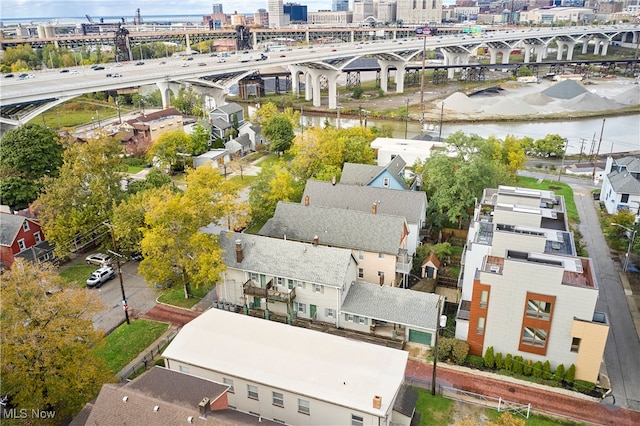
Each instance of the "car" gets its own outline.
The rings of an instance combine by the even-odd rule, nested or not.
[[[114,73],[113,75],[112,73],[112,77],[116,78],[121,77],[122,77],[122,74],[118,73]]]
[[[105,67],[101,66],[97,66],[93,67],[93,69],[94,71],[105,70]]]
[[[69,70],[67,69],[64,69],[60,70],[60,73],[69,73]]]
[[[201,63],[203,62],[199,63],[198,62],[198,66],[206,66],[206,63]]]
[[[120,63],[117,63],[113,66],[117,67],[121,67],[124,66]]]
[[[280,58],[284,58],[287,56],[285,54],[281,54],[280,57]]]
[[[111,77],[114,75],[112,73],[108,73],[107,72],[106,77]]]
[[[192,57],[187,57],[186,61],[187,59],[187,61],[191,61],[195,59]]]
[[[142,253],[138,252],[135,252],[130,255],[130,260],[135,261],[141,261],[143,260],[143,256]]]
[[[14,76],[14,74],[10,73],[7,74],[3,77],[6,78],[13,78]]]
[[[356,45],[356,49],[362,49],[362,46],[358,45],[357,47]]]
[[[113,263],[111,258],[109,255],[102,253],[96,253],[86,257],[86,260],[85,258],[87,264],[91,264],[99,266],[105,266],[110,265]]]
[[[337,52],[337,49],[333,49],[330,51],[334,52]]]
[[[161,61],[159,64],[159,65],[163,65],[167,63],[165,61]]]
[[[135,63],[135,66],[141,66],[145,64],[143,61],[139,61]]]
[[[217,53],[212,53],[208,56],[213,57],[217,57],[218,56]]]
[[[95,287],[100,288],[102,284],[106,282],[115,278],[116,276],[114,269],[110,266],[103,266],[92,273],[86,282],[87,287]]]
[[[227,61],[223,58],[220,58],[216,61],[219,63],[223,63]]]
[[[189,67],[189,64],[185,62],[186,63],[184,63],[180,66],[185,67]]]
[[[72,70],[71,69],[70,74],[79,74],[79,71],[77,70]]]

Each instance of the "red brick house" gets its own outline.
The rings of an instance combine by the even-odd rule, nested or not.
[[[35,221],[29,218],[23,216],[6,213],[0,213],[0,259],[3,269],[9,269],[15,260],[16,255],[26,251],[44,241],[44,236],[40,225]]]

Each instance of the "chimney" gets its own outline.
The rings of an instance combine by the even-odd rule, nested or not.
[[[206,416],[206,415],[209,410],[210,401],[208,397],[204,397],[200,402],[198,405],[200,415],[202,416]]]
[[[309,206],[309,196],[307,196],[309,195],[305,196],[304,200],[304,204],[305,206]]]
[[[331,181],[332,185],[334,185],[335,187],[336,183],[336,177],[337,176],[333,175]]]
[[[319,240],[319,239],[318,235],[315,235],[313,239],[313,246],[318,246]]]
[[[243,260],[243,254],[242,241],[239,239],[238,238],[235,242],[236,246],[236,261],[237,263],[241,263]]]
[[[377,202],[374,202],[372,205],[371,210],[372,214],[377,214]]]
[[[382,397],[377,395],[373,397],[373,408],[376,409],[380,409],[381,407],[382,401]]]

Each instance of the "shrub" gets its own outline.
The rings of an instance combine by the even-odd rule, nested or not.
[[[573,385],[573,390],[579,392],[587,394],[591,393],[595,388],[595,384],[594,383],[582,380],[575,380],[574,384]]]
[[[569,383],[574,383],[575,379],[575,370],[576,368],[574,364],[572,364],[566,371],[564,380]]]
[[[484,365],[485,367],[485,362],[483,358],[479,356],[475,355],[468,355],[465,362],[468,366],[475,368],[481,369]]]
[[[497,353],[495,356],[495,367],[498,369],[503,369],[504,367],[504,361],[502,353]]]
[[[494,349],[492,346],[486,349],[484,356],[484,366],[488,368],[493,369],[495,366],[495,360]]]
[[[523,366],[524,360],[522,356],[515,356],[513,359],[513,370],[514,374],[523,374]]]
[[[438,361],[444,361],[450,358],[454,342],[455,339],[451,338],[444,337],[439,339],[438,346]]]
[[[560,364],[556,369],[554,375],[554,379],[559,382],[561,382],[564,380],[565,374],[565,368],[563,364]]]
[[[552,376],[551,368],[549,360],[546,360],[543,365],[542,370],[542,378],[545,380],[549,380],[553,377]]]
[[[455,338],[451,352],[451,357],[453,361],[456,365],[462,365],[467,357],[469,350],[469,345],[464,341]]]
[[[507,354],[505,357],[504,362],[504,369],[511,371],[513,371],[513,357],[511,354]]]
[[[533,369],[533,364],[531,360],[526,360],[524,361],[523,370],[523,375],[526,376],[531,376]]]
[[[364,93],[364,91],[362,87],[358,86],[356,86],[353,91],[352,96],[353,99],[360,99]]]
[[[541,378],[543,369],[541,361],[536,361],[533,365],[533,367],[532,376],[536,378]]]

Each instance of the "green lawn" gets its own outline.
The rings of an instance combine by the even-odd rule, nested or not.
[[[174,289],[170,289],[165,291],[159,296],[158,301],[167,304],[183,308],[191,308],[203,298],[207,293],[213,289],[213,287],[206,286],[208,287],[193,288],[192,291],[194,297],[187,299],[184,296],[184,290],[182,287]]]
[[[229,180],[237,185],[239,189],[243,189],[249,186],[256,180],[257,176],[247,175],[243,175],[242,179],[239,175],[237,175],[230,178],[229,179]]]
[[[267,167],[279,162],[289,162],[293,157],[290,153],[286,153],[281,157],[280,157],[275,154],[271,154],[264,157],[261,161],[257,163],[257,166],[262,167]]]
[[[550,190],[554,191],[556,195],[560,195],[564,196],[566,207],[566,209],[570,222],[575,223],[580,223],[580,219],[575,205],[572,188],[563,183],[559,183],[555,181],[544,180],[540,183],[538,183],[538,179],[534,178],[518,176],[517,180],[518,186],[534,189]]]
[[[128,166],[127,171],[127,173],[134,174],[146,168],[147,167],[141,166]]]
[[[60,276],[67,281],[72,284],[79,287],[84,287],[86,284],[86,280],[90,277],[91,273],[98,269],[93,265],[79,264],[70,267],[59,273]]]
[[[103,359],[111,373],[116,374],[164,333],[168,328],[168,324],[149,320],[138,319],[132,320],[130,325],[124,323],[107,336],[104,339],[95,349],[97,355]]]

